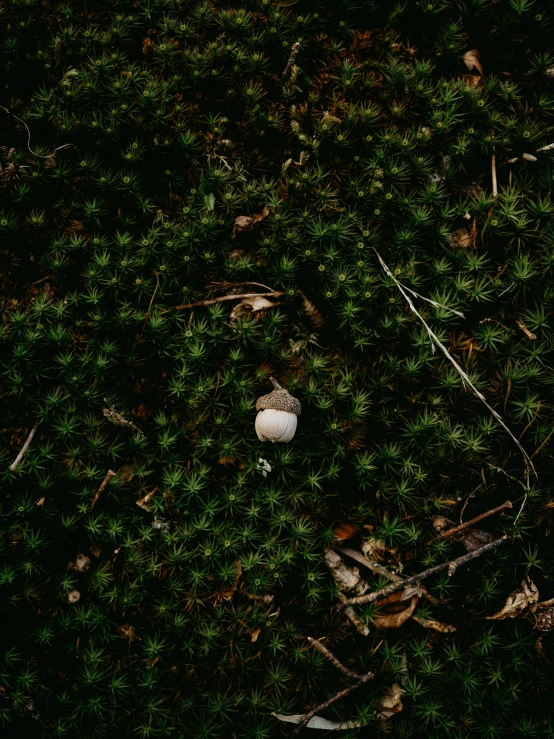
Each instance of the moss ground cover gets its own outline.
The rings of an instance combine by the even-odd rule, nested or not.
[[[67,2],[7,0],[0,7],[0,495],[2,646],[0,704],[3,737],[115,736],[267,739],[290,735],[292,727],[271,715],[304,713],[345,687],[342,676],[305,638],[319,638],[356,673],[374,672],[377,678],[326,710],[325,718],[363,723],[337,737],[553,737],[552,684],[553,637],[523,612],[514,618],[486,620],[527,577],[544,601],[554,596],[552,535],[554,230],[552,223],[554,72],[553,5],[545,0],[471,0],[391,3],[384,0],[193,2],[174,0]],[[454,526],[508,500],[514,507],[481,523],[489,534],[510,539],[449,577],[445,571],[426,581],[429,596],[399,628],[379,629],[376,604],[358,606],[359,630],[335,608],[340,595],[323,557],[349,531],[353,548],[369,537],[398,553],[407,576],[465,553],[460,539],[434,540],[442,518]],[[289,444],[261,443],[254,430],[256,398],[271,391],[271,375],[303,403],[297,432]],[[536,468],[526,491],[525,461],[517,445],[430,337],[424,321],[521,444]],[[383,718],[383,698],[400,685],[402,710]],[[266,294],[254,307],[226,295]],[[446,634],[421,624],[430,619],[456,627]],[[16,467],[14,461],[36,423],[36,434]],[[421,317],[411,311],[397,283],[407,289]],[[389,580],[363,572],[373,590]]]

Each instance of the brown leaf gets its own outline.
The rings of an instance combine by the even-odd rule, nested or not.
[[[91,561],[89,557],[81,553],[77,555],[74,565],[74,569],[78,572],[86,572],[90,569]]]
[[[261,628],[257,627],[259,628],[255,628],[251,633],[251,642],[256,642],[260,633],[261,633]]]
[[[453,527],[454,523],[448,519],[442,516],[433,516],[432,521],[433,527],[438,534],[449,529]]]
[[[249,215],[251,216],[238,216],[235,220],[231,236],[234,238],[236,234],[245,231],[250,231],[258,224],[262,221],[269,215],[270,211],[266,204],[260,213]]]
[[[433,619],[425,619],[417,615],[413,615],[411,619],[415,621],[425,628],[429,628],[442,633],[453,633],[458,630],[456,627],[450,624],[446,624]]]
[[[117,478],[119,484],[123,485],[127,484],[133,480],[134,476],[134,468],[132,464],[123,465],[118,471]]]
[[[351,538],[355,536],[359,533],[360,529],[355,525],[347,523],[341,523],[335,528],[334,533],[336,540],[346,540]]]
[[[476,49],[468,51],[463,55],[463,60],[466,66],[470,72],[476,69],[481,75],[484,75],[484,71],[479,59],[480,55],[479,51]]]
[[[329,550],[324,557],[324,561],[331,573],[337,587],[341,592],[351,594],[360,595],[368,589],[368,584],[361,578],[358,567],[350,567],[346,565],[341,557],[334,550]]]
[[[472,87],[480,87],[482,78],[478,75],[464,74],[459,75],[459,77],[467,86]]]
[[[263,297],[259,296],[254,298],[245,298],[236,304],[230,315],[230,321],[231,325],[241,318],[250,318],[256,313],[260,314],[255,318],[260,318],[264,316],[266,312],[279,304],[271,301]]]
[[[90,552],[97,558],[99,558],[102,551],[101,546],[100,548],[98,545],[94,545],[90,547]]]
[[[376,628],[380,630],[385,630],[391,628],[398,628],[411,617],[419,601],[419,595],[413,595],[408,599],[404,598],[402,592],[398,592],[392,594],[383,600],[377,602],[378,611],[373,621]]]
[[[469,553],[494,540],[495,536],[490,532],[477,528],[471,528],[464,532],[461,538],[462,543]]]
[[[214,604],[222,602],[223,600],[230,601],[237,588],[240,578],[242,574],[242,569],[240,561],[236,561],[234,566],[235,568],[235,575],[233,583],[228,587],[222,589],[214,594]]]
[[[299,291],[303,301],[304,308],[306,313],[310,319],[315,329],[319,328],[325,323],[326,319],[323,315],[317,308],[306,296],[302,291]]]
[[[503,608],[492,615],[485,617],[489,620],[501,620],[507,618],[514,618],[523,612],[526,608],[538,602],[539,593],[536,587],[529,577],[526,577],[519,589],[515,590],[509,595]]]
[[[403,567],[399,550],[395,547],[386,545],[384,541],[373,537],[363,541],[361,546],[363,553],[368,559],[386,567],[394,572],[402,572]]]
[[[134,630],[132,625],[126,624],[122,624],[117,627],[117,630],[120,635],[121,636],[130,640],[133,638],[133,632]]]
[[[477,234],[476,219],[474,218],[469,232],[465,227],[458,229],[451,234],[449,238],[450,244],[453,246],[461,248],[473,248],[475,245]]]
[[[375,705],[378,711],[377,714],[378,718],[385,719],[403,710],[403,705],[401,701],[401,696],[404,691],[396,683],[392,685],[381,699],[377,701]]]
[[[550,631],[554,630],[554,606],[549,606],[547,607],[540,607],[535,609],[531,619],[535,628],[541,631]]]
[[[39,499],[36,504],[37,506],[41,506],[43,505],[45,501],[45,497],[43,497]]]

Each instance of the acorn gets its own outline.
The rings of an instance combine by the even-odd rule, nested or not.
[[[258,438],[262,441],[281,442],[289,442],[294,436],[297,426],[297,419],[301,412],[301,405],[298,399],[291,396],[274,378],[270,377],[274,390],[270,393],[259,398],[256,404],[257,415],[255,423],[255,427]]]

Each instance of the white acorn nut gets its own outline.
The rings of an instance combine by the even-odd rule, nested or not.
[[[272,376],[270,379],[275,389],[267,395],[260,397],[256,404],[257,415],[255,423],[255,427],[258,438],[262,441],[281,442],[289,442],[294,436],[297,426],[297,419],[301,412],[300,402],[289,394],[287,390],[281,387]]]

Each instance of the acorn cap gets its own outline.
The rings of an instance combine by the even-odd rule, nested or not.
[[[270,393],[259,398],[256,404],[256,410],[259,411],[267,409],[271,409],[285,411],[293,413],[299,416],[301,413],[301,405],[299,400],[290,395],[288,391],[280,386],[278,382],[273,377],[269,377],[275,389]]]

